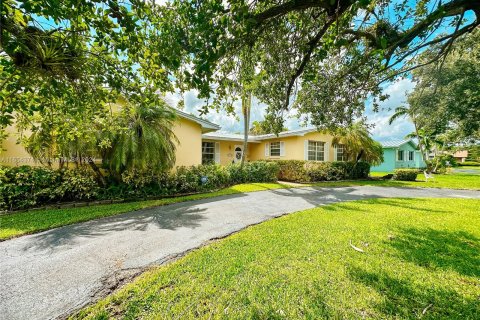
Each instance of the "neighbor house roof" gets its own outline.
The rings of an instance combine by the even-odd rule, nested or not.
[[[380,142],[383,148],[397,148],[403,145],[408,143],[412,144],[416,149],[417,145],[413,140],[409,139],[404,139],[406,140],[393,140]]]
[[[467,158],[468,156],[468,150],[458,150],[460,151],[456,151],[453,155],[454,157],[459,158]]]
[[[215,131],[220,129],[221,127],[207,120],[198,117],[191,114],[186,113],[177,109],[175,109],[176,114],[181,117],[195,122],[201,125],[202,129],[202,133],[205,133]]]
[[[313,128],[305,128],[301,129],[293,130],[281,132],[277,135],[275,134],[253,135],[249,135],[248,138],[249,142],[258,143],[263,140],[285,137],[294,136],[303,136],[308,133],[312,132],[316,132],[317,130]],[[236,134],[221,132],[211,132],[201,135],[205,139],[219,140],[236,141],[243,141],[244,137],[243,134]]]

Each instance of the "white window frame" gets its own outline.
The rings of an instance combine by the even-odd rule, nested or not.
[[[408,151],[408,161],[415,161],[415,152],[413,151]]]
[[[220,144],[219,142],[209,141],[202,141],[202,148],[201,152],[202,158],[202,164],[208,164],[204,162],[204,154],[207,154],[212,156],[212,162],[210,163],[214,163],[219,164],[220,162]],[[213,146],[213,152],[205,152],[205,149],[204,144],[212,144]],[[211,147],[207,147],[210,149],[211,149]]]
[[[307,145],[307,160],[310,161],[326,161],[327,143],[322,141],[310,140],[308,140]],[[313,159],[310,157],[312,151],[314,155]],[[314,144],[313,151],[311,148],[311,143]],[[320,145],[322,148],[321,152],[319,149]],[[319,154],[323,155],[322,156],[320,160]]]
[[[396,152],[397,156],[397,161],[405,161],[405,150],[398,150],[398,148]],[[402,155],[402,159],[400,159],[400,151]]]
[[[274,142],[270,142],[269,147],[269,155],[272,157],[277,157],[281,156],[281,143],[280,141],[276,141]],[[278,154],[272,154],[272,150],[273,150],[277,151],[278,149]],[[277,146],[278,144],[278,148]],[[275,153],[277,153],[276,151]]]
[[[345,156],[345,145],[343,144],[336,144],[334,148],[334,161],[346,161]],[[341,149],[342,150],[341,155],[341,159],[339,159],[339,149]]]

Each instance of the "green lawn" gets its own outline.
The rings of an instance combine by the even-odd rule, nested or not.
[[[224,195],[290,187],[287,185],[276,183],[253,183],[237,185],[214,192],[166,199],[104,205],[98,205],[89,207],[58,209],[31,211],[4,215],[0,215],[0,240],[3,240],[22,235],[46,230],[61,226],[132,211],[150,207],[165,205],[179,202],[209,198]]]
[[[480,200],[450,199],[376,199],[337,204],[300,212],[269,221],[249,228],[232,236],[197,250],[168,265],[152,269],[116,293],[77,314],[74,318],[101,319],[113,318],[142,319],[316,319],[326,318],[361,319],[365,318],[388,319],[422,318],[427,319],[478,319],[480,312],[480,216],[478,212]],[[350,244],[362,249],[363,253],[353,249]]]
[[[461,166],[461,165],[455,168],[456,169],[460,169],[475,170],[480,170],[480,166]]]
[[[370,172],[370,177],[382,177],[388,174],[391,174],[388,172]]]
[[[419,174],[416,181],[405,181],[383,180],[368,180],[350,181],[324,182],[316,183],[317,186],[349,186],[362,185],[385,186],[408,187],[433,188],[442,188],[463,189],[480,190],[480,175],[468,174],[461,173],[459,174],[453,174],[433,175],[435,179],[430,179],[427,183],[423,174]],[[372,173],[371,177],[378,178],[388,173]]]

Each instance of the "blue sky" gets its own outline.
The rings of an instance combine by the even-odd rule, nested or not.
[[[413,131],[413,125],[406,119],[399,119],[389,126],[388,119],[393,113],[395,108],[406,102],[406,93],[412,90],[415,85],[410,79],[404,78],[388,85],[384,90],[391,98],[381,103],[380,112],[373,112],[371,102],[366,101],[365,115],[372,126],[371,133],[374,139],[381,141],[397,139],[402,139],[409,133]],[[221,131],[234,133],[238,133],[242,132],[243,124],[243,120],[226,114],[224,111],[218,113],[213,110],[203,117],[223,127]],[[183,97],[185,104],[185,111],[199,116],[198,109],[206,102],[197,98],[195,91],[188,91]],[[263,120],[265,113],[266,105],[260,103],[255,99],[253,99],[251,121],[259,120]],[[286,119],[286,127],[290,129],[296,129],[300,127],[299,121],[291,113],[291,117]],[[172,105],[176,105],[182,97],[178,94],[167,94],[166,99]],[[237,114],[241,114],[241,105],[239,100],[235,104]]]

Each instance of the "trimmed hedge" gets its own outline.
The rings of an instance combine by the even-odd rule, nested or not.
[[[19,166],[21,167],[4,168],[0,168],[0,209],[5,209],[10,210],[26,208],[42,204],[61,201],[84,200],[93,199],[98,196],[99,187],[95,180],[92,172],[85,170],[55,170],[41,167]]]
[[[464,162],[458,162],[457,165],[462,166],[480,166],[480,162],[472,161],[466,161]]]
[[[225,167],[216,165],[203,165],[187,167],[180,167],[171,172],[157,173],[150,171],[129,171],[122,174],[120,182],[110,179],[106,187],[99,186],[92,171],[87,169],[65,170],[57,170],[41,167],[32,167],[28,166],[0,168],[0,210],[15,210],[56,203],[70,201],[100,200],[113,199],[135,199],[180,194],[203,192],[214,190],[240,183],[261,182],[276,182],[280,165],[275,163],[262,161],[246,163],[242,168],[236,164],[230,165]]]
[[[350,179],[364,179],[368,178],[370,170],[370,165],[365,162],[360,162],[356,163],[352,162],[320,162],[296,160],[280,160],[276,162],[280,165],[278,179],[283,181],[300,182],[309,182],[326,181]]]
[[[231,184],[245,183],[266,182],[272,182],[277,181],[279,173],[279,165],[274,162],[262,161],[246,162],[243,168],[241,168],[240,164],[232,164],[226,167],[225,167],[230,179]]]
[[[393,180],[404,181],[415,181],[417,177],[418,173],[418,170],[416,169],[397,169],[395,170],[394,171]]]

